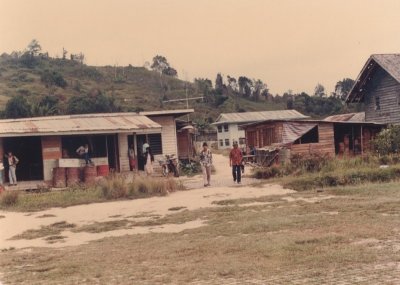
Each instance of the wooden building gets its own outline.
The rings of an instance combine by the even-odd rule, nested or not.
[[[59,167],[82,166],[84,161],[78,158],[75,152],[78,147],[85,144],[89,145],[93,162],[97,165],[104,165],[117,172],[129,171],[128,147],[133,145],[137,158],[142,157],[143,142],[147,141],[152,149],[156,160],[161,159],[166,154],[178,154],[176,123],[176,118],[194,111],[193,109],[186,110],[175,110],[133,113],[89,114],[0,120],[0,156],[2,157],[9,151],[13,152],[20,160],[17,169],[17,177],[19,181],[51,182],[54,168]],[[143,170],[143,162],[138,164],[139,170]]]
[[[333,120],[272,120],[241,126],[245,131],[247,146],[252,147],[274,150],[283,148],[290,150],[291,155],[296,154],[306,155],[314,153],[318,153],[327,154],[331,156],[340,155],[355,155],[364,153],[370,150],[369,142],[376,134],[382,128],[381,124],[361,122]]]
[[[374,122],[392,124],[396,124],[400,123],[400,54],[375,54],[370,56],[360,73],[346,100],[347,103],[365,103],[365,118],[367,122]]]

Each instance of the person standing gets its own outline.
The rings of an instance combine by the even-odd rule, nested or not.
[[[135,152],[134,145],[132,144],[129,149],[128,151],[128,155],[129,159],[130,170],[133,171],[136,169],[136,156]]]
[[[210,150],[209,151],[208,146],[206,142],[203,143],[203,148],[200,153],[200,162],[202,170],[204,183],[204,187],[210,186],[211,171],[212,161],[212,154]]]
[[[4,170],[4,166],[2,158],[0,156],[0,193],[3,189],[4,175],[3,176]]]
[[[147,176],[151,176],[153,173],[153,167],[152,163],[154,162],[154,157],[153,155],[150,147],[147,147],[145,154],[145,169]]]
[[[241,182],[241,169],[242,161],[243,157],[242,152],[238,147],[237,141],[233,143],[233,148],[230,152],[229,159],[230,157],[230,167],[232,167],[232,173],[234,182],[237,182],[239,185]]]
[[[91,166],[93,163],[91,160],[89,152],[89,148],[88,144],[83,145],[85,146],[80,146],[76,151],[77,154],[81,157],[85,159],[86,164],[87,166],[90,162]]]
[[[8,155],[6,156],[8,160],[9,179],[9,182],[10,186],[15,185],[17,185],[16,168],[19,161],[19,160],[12,152],[8,152]]]

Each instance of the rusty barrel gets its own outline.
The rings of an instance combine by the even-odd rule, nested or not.
[[[109,165],[98,165],[97,168],[97,176],[108,176],[109,174]]]
[[[85,184],[94,184],[97,176],[97,168],[93,166],[86,166],[84,169],[84,180]]]
[[[73,186],[79,183],[80,181],[80,168],[78,167],[70,167],[66,169],[67,176],[67,186]]]
[[[62,188],[66,187],[66,168],[64,167],[55,167],[57,168],[53,168],[53,187],[58,188]]]

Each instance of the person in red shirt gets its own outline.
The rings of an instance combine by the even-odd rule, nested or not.
[[[230,157],[229,164],[230,162],[230,167],[232,167],[232,173],[234,182],[237,182],[239,185],[241,182],[241,166],[243,157],[242,152],[238,147],[237,141],[233,143],[233,148],[230,152],[229,159]]]

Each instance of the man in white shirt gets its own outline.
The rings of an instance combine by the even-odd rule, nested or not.
[[[77,154],[81,157],[85,159],[86,165],[91,164],[93,164],[89,155],[89,148],[88,144],[83,145],[85,146],[80,146],[76,151]]]

